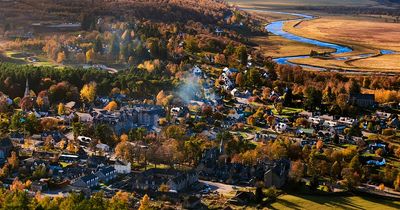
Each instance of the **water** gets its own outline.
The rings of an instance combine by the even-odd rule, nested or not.
[[[299,21],[303,21],[310,20],[315,18],[314,16],[302,14],[272,11],[264,10],[266,12],[270,12],[274,13],[290,15],[300,17],[296,19],[277,21],[273,22],[266,26],[267,31],[278,36],[291,40],[303,43],[311,44],[317,46],[322,47],[329,48],[334,50],[333,55],[337,55],[354,51],[350,47],[332,43],[317,40],[303,37],[292,34],[283,30],[283,27],[286,22],[295,20]],[[309,58],[309,55],[302,55],[300,56],[294,56],[280,57],[273,60],[279,64],[297,65],[289,61],[295,59]],[[373,54],[363,54],[355,56],[346,56],[334,58],[337,60],[346,60],[356,58],[365,58],[370,57],[375,55]],[[322,67],[318,67],[310,65],[299,65],[312,70],[322,71],[326,71],[327,69]],[[390,50],[379,50],[382,55],[392,54],[397,53]]]

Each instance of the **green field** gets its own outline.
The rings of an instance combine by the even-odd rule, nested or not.
[[[322,196],[300,195],[284,195],[279,197],[277,202],[276,202],[271,205],[271,209],[310,209],[314,210],[345,209],[367,209],[371,210],[376,209],[382,210],[391,209],[400,209],[400,201],[393,201],[371,198],[367,197],[351,196]]]

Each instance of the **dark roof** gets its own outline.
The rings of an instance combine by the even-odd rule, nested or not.
[[[93,174],[89,174],[89,175],[84,176],[80,178],[81,180],[85,182],[89,181],[93,179],[97,179],[98,177],[97,176]]]
[[[101,173],[106,174],[110,172],[115,171],[115,168],[111,166],[109,166],[107,167],[101,168],[100,171]]]
[[[350,98],[353,98],[359,100],[375,100],[375,95],[373,94],[350,94]]]

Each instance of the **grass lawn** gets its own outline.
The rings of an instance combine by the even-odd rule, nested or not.
[[[280,116],[287,116],[299,113],[303,111],[303,110],[304,109],[300,108],[284,107],[281,114],[280,115]],[[267,107],[272,110],[273,114],[275,115],[279,115],[277,112],[275,108],[274,109],[273,105],[268,105]]]
[[[337,209],[377,209],[381,210],[388,209],[400,209],[400,201],[393,201],[371,198],[372,197],[349,196],[323,196],[301,195],[291,195],[287,194],[279,197],[277,202],[271,204],[271,209],[318,209],[322,210]]]

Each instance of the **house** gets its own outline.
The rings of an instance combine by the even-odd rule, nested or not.
[[[117,173],[122,174],[127,174],[131,172],[131,164],[132,163],[118,160],[116,160],[113,166],[114,166],[115,169]]]
[[[59,162],[71,163],[75,163],[79,162],[79,157],[78,155],[70,154],[61,154],[58,159]]]
[[[47,190],[48,188],[48,184],[46,182],[38,181],[33,181],[31,184],[31,191],[38,192],[42,192]]]
[[[198,175],[196,171],[181,171],[170,169],[159,169],[153,168],[138,174],[135,176],[133,184],[133,189],[150,190],[154,191],[158,190],[161,184],[167,184],[170,190],[176,192],[182,191],[189,187],[198,182]]]
[[[266,164],[267,169],[268,168],[264,174],[264,184],[266,188],[273,187],[280,188],[285,184],[290,168],[290,161],[283,159],[270,164]]]
[[[6,159],[10,154],[13,147],[13,146],[12,142],[10,138],[7,137],[5,138],[0,139],[0,159]]]
[[[349,98],[349,102],[350,104],[365,108],[372,108],[375,104],[375,95],[373,94],[350,94]]]
[[[117,171],[116,170],[113,166],[109,166],[102,168],[95,173],[95,174],[99,179],[99,180],[103,182],[107,182],[111,181],[115,179],[117,175]]]
[[[223,73],[227,74],[225,75],[229,77],[230,77],[234,74],[240,72],[236,69],[234,68],[230,68],[226,67],[223,69]]]
[[[90,175],[83,176],[77,179],[73,184],[73,186],[83,188],[93,188],[98,186],[99,184],[99,177],[98,177],[94,174],[88,174]]]
[[[75,114],[77,115],[80,122],[85,123],[89,123],[93,122],[93,117],[88,113],[76,112]]]
[[[282,133],[287,130],[288,127],[287,124],[283,123],[278,123],[275,128],[278,133]]]
[[[188,188],[195,183],[198,182],[198,176],[197,172],[193,171],[188,171],[190,172],[185,172],[180,174],[173,178],[168,181],[167,184],[169,187],[169,189],[174,191],[179,192],[187,188]]]

